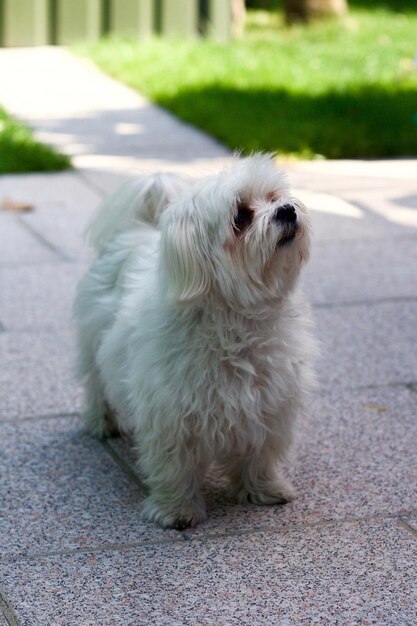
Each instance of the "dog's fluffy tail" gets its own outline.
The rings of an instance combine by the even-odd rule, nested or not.
[[[103,202],[87,227],[86,234],[90,243],[97,252],[101,253],[107,244],[118,235],[126,231],[137,227],[139,223],[158,225],[160,216],[168,204],[176,199],[189,187],[190,183],[185,177],[169,173],[160,173],[152,175],[142,176],[127,181],[107,198]]]

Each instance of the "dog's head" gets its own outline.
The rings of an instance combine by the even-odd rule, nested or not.
[[[290,195],[284,174],[276,169],[271,156],[258,154],[238,161],[231,169],[199,181],[186,196],[167,208],[161,219],[162,238],[161,261],[169,292],[177,302],[188,303],[197,301],[211,294],[236,307],[250,308],[281,297],[292,289],[298,276],[301,264],[307,260],[309,255],[310,226],[306,209],[301,202]]]

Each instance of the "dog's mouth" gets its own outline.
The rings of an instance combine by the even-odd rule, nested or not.
[[[297,213],[294,203],[286,202],[288,203],[278,206],[273,215],[273,220],[279,229],[279,237],[276,244],[276,249],[289,245],[294,239],[299,228],[299,225]]]
[[[283,228],[281,234],[277,242],[276,248],[279,248],[289,244],[293,241],[296,235],[299,228],[298,224],[296,223],[286,224]]]

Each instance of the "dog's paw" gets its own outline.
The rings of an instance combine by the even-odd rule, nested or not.
[[[279,491],[273,492],[274,491],[268,492],[256,492],[249,492],[247,495],[247,501],[253,504],[258,505],[286,504],[294,499],[294,494],[290,494],[287,492],[284,494]]]
[[[142,515],[142,519],[147,521],[156,523],[165,528],[173,528],[181,531],[189,527],[194,527],[206,518],[205,506],[202,499],[196,499],[190,502],[183,503],[175,506],[166,501],[162,503],[151,495],[143,502]]]
[[[295,491],[289,482],[279,481],[257,486],[253,486],[250,490],[241,489],[237,495],[238,500],[243,503],[249,502],[256,505],[262,505],[285,504],[291,501],[295,498]]]

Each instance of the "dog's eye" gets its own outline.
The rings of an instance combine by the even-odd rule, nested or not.
[[[240,232],[251,224],[253,217],[253,210],[249,208],[245,203],[239,203],[237,207],[237,212],[234,218],[234,228]]]

